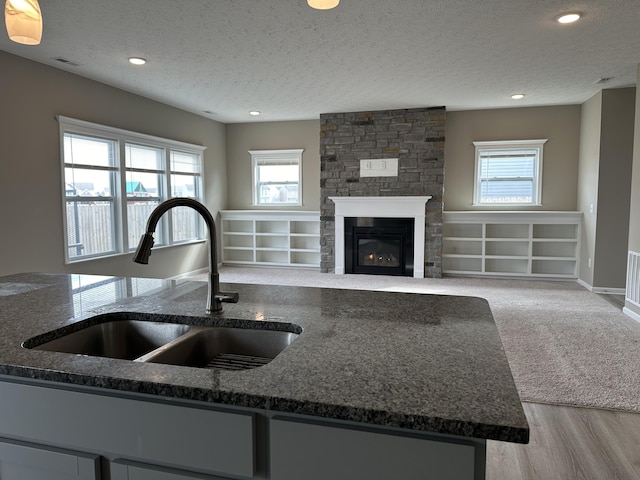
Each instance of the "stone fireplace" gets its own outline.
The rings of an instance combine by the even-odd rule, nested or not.
[[[321,162],[321,272],[345,273],[345,242],[344,219],[354,217],[381,218],[410,218],[414,221],[413,277],[441,277],[442,229],[443,210],[445,121],[446,111],[443,107],[363,112],[322,114],[320,146]],[[362,206],[357,214],[350,213],[351,206],[339,208],[338,204]],[[406,203],[420,197],[421,205],[408,207]],[[363,164],[373,165],[372,171],[364,170]],[[385,170],[379,165],[389,165],[394,168]]]

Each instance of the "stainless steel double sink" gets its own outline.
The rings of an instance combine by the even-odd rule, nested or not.
[[[270,362],[297,338],[302,329],[296,324],[237,320],[238,326],[220,325],[198,325],[176,322],[176,317],[153,314],[142,314],[117,312],[89,318],[76,323],[30,339],[23,343],[23,347],[32,349],[129,360],[139,362],[159,363],[202,368],[216,368],[228,370],[241,370],[259,367]],[[183,321],[194,320],[182,316]]]

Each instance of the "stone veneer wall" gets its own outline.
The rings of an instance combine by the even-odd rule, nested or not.
[[[335,204],[327,197],[336,196],[432,196],[426,206],[425,233],[425,276],[434,278],[441,277],[444,171],[444,152],[446,107],[435,107],[364,112],[322,114],[320,135],[321,179],[321,272],[335,272]],[[360,159],[398,158],[398,177],[360,177]]]

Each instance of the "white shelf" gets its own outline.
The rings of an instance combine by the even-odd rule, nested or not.
[[[570,243],[574,243],[578,240],[574,238],[570,239],[558,238],[549,238],[545,239],[541,238],[534,238],[532,239],[533,243],[538,242],[542,243],[547,242],[561,243],[564,242]]]
[[[227,210],[221,212],[222,262],[226,264],[241,264],[259,266],[289,266],[318,268],[320,264],[320,219],[319,212],[306,211]]]
[[[486,275],[490,276],[559,278],[576,279],[578,270],[579,244],[582,212],[493,211],[491,212],[445,212],[443,231],[443,273],[454,275]]]

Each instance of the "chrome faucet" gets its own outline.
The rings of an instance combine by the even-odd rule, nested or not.
[[[162,215],[172,208],[182,206],[190,207],[200,213],[208,227],[209,239],[209,261],[208,294],[206,309],[206,313],[219,313],[223,312],[222,302],[238,303],[239,293],[231,292],[221,292],[219,285],[219,276],[217,263],[216,240],[216,229],[214,220],[208,209],[201,203],[190,198],[175,197],[160,203],[149,216],[146,233],[141,238],[133,258],[134,263],[147,264],[154,242],[153,234]]]

